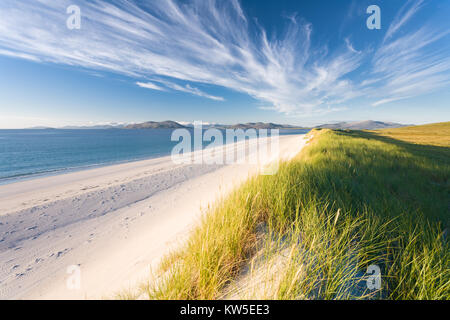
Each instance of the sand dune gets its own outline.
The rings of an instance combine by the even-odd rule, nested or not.
[[[203,208],[228,192],[250,175],[256,174],[259,169],[257,165],[247,164],[214,165],[188,164],[174,164],[169,157],[128,163],[38,179],[0,186],[0,297],[4,299],[87,299],[109,297],[119,290],[128,288],[147,278],[151,268],[156,266],[162,256],[184,239],[201,214]],[[280,136],[280,158],[287,159],[298,153],[305,143],[304,135]],[[81,289],[67,288],[66,282],[70,275],[67,271],[69,266],[80,266]]]

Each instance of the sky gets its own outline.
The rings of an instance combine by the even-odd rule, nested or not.
[[[340,121],[378,120],[414,124],[450,121],[450,1],[432,0],[392,0],[288,1],[230,0],[226,1],[190,0],[109,0],[54,0],[1,0],[0,5],[0,128],[20,128],[38,126],[92,125],[97,124],[173,120],[183,122],[221,123],[226,124],[261,121],[307,126]],[[373,13],[366,10],[371,4],[380,7],[380,29],[368,29],[366,21]],[[80,28],[68,28],[75,12],[67,9],[73,4],[80,9]]]

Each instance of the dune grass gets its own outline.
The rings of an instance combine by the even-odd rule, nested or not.
[[[435,135],[428,146],[393,139],[397,134],[407,141],[415,134],[411,129],[403,129],[399,132],[389,131],[385,133],[356,131],[313,130],[314,139],[295,159],[281,165],[279,171],[274,176],[260,176],[249,180],[225,199],[210,208],[184,247],[168,256],[162,265],[164,273],[158,281],[145,288],[150,299],[215,299],[231,297],[261,299],[448,299],[450,295],[450,281],[448,229],[450,204],[449,200],[450,148],[437,145]],[[372,290],[367,287],[367,268],[371,265],[378,265],[382,274],[381,288]],[[258,255],[262,276],[256,272],[247,272]],[[264,271],[271,261],[277,261],[274,280],[274,271]],[[253,290],[269,283],[268,290]],[[408,130],[409,138],[404,138],[404,130]],[[422,133],[420,143],[427,142]],[[270,275],[272,282],[266,282]]]

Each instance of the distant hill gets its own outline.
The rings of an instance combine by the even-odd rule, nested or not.
[[[159,122],[151,121],[147,121],[147,122],[136,124],[131,124],[124,127],[126,129],[158,129],[162,128],[173,129],[180,128],[184,128],[186,127],[174,121],[165,121]]]
[[[77,130],[100,129],[120,129],[124,127],[124,125],[95,125],[91,126],[69,126],[59,127],[56,129],[67,129]]]
[[[240,123],[232,125],[221,124],[215,123],[204,124],[201,126],[205,129],[211,128],[224,129],[295,129],[303,129],[302,127],[289,125],[284,125],[272,123],[254,122],[250,122],[248,123]],[[193,123],[184,123],[185,126],[189,128],[193,128],[194,127]]]
[[[156,129],[163,128],[167,129],[188,128],[193,128],[193,123],[185,123],[181,124],[175,121],[168,120],[160,122],[154,121],[149,121],[141,123],[130,124],[126,125],[122,124],[110,124],[87,126],[67,126],[55,128],[56,129]],[[276,124],[274,123],[250,122],[248,123],[241,123],[232,125],[218,124],[203,124],[204,129],[212,128],[225,129],[278,129],[301,128],[297,126]],[[33,127],[27,129],[51,129],[53,128],[41,127]]]
[[[284,125],[277,124],[273,123],[269,123],[257,122],[255,123],[251,122],[249,123],[241,124],[237,124],[229,126],[228,127],[228,128],[235,129],[277,129],[286,128],[286,126]]]
[[[367,121],[346,122],[342,122],[331,124],[324,124],[315,127],[318,128],[340,129],[363,130],[373,130],[391,128],[398,128],[408,126],[408,125],[390,122],[383,122],[379,121],[365,120]]]
[[[127,125],[114,123],[110,124],[87,126],[71,126],[59,127],[55,129],[157,129],[162,128],[166,129],[191,128],[194,126],[190,123],[182,124],[174,121],[169,120],[160,122],[154,121],[149,121],[141,123],[129,124]],[[317,128],[341,129],[362,130],[371,130],[397,128],[411,126],[397,123],[366,120],[368,121],[343,122],[324,124],[314,127]],[[303,129],[310,129],[298,126],[259,122],[249,122],[247,123],[240,123],[232,125],[218,124],[203,124],[204,129],[210,128],[227,129]],[[53,129],[46,127],[33,127],[27,129]]]
[[[51,127],[40,126],[37,126],[33,127],[26,128],[24,129],[33,130],[44,130],[55,129]]]

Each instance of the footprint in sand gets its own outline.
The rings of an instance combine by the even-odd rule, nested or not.
[[[56,258],[58,258],[65,254],[71,250],[73,249],[71,248],[67,248],[62,251],[59,251],[57,254]]]

